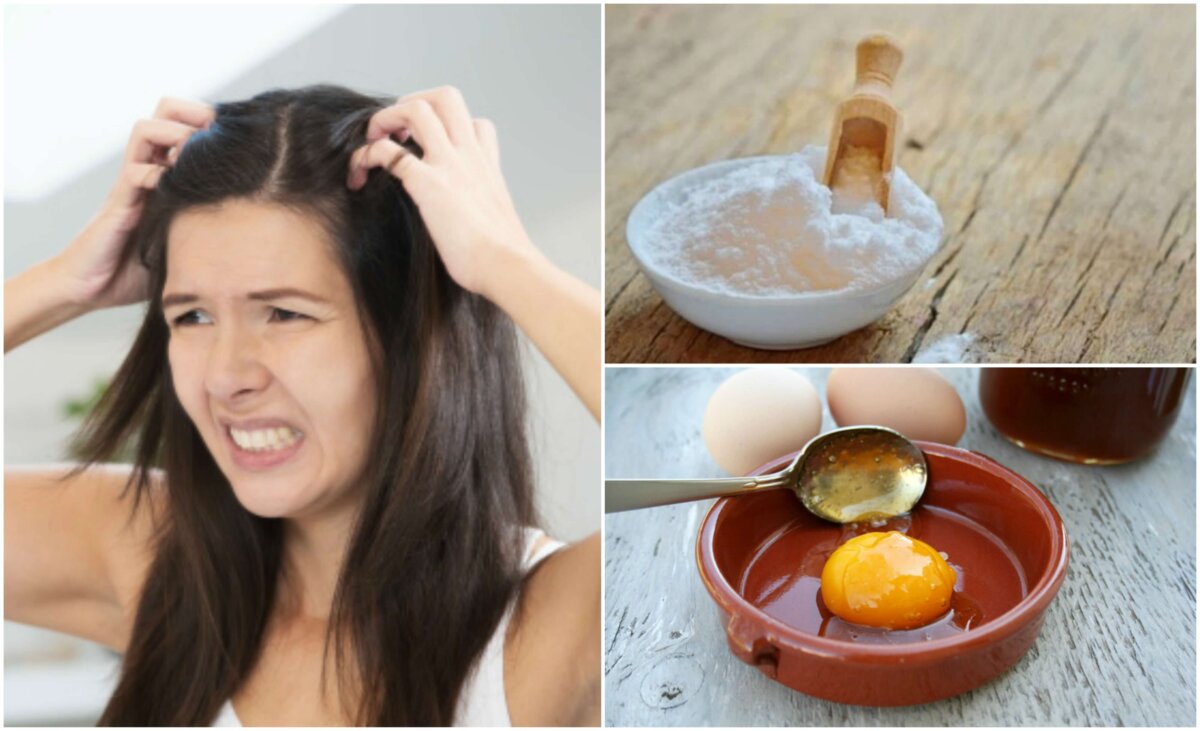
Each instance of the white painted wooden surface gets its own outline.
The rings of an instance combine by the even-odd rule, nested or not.
[[[700,580],[694,562],[696,531],[711,501],[608,515],[605,532],[605,716],[608,726],[762,726],[1123,725],[1196,725],[1196,568],[1196,406],[1194,377],[1175,428],[1153,456],[1130,465],[1102,468],[1069,465],[1027,453],[1000,438],[979,410],[975,368],[942,369],[968,405],[968,431],[959,445],[987,454],[1031,480],[1047,494],[1069,527],[1071,561],[1068,576],[1047,614],[1038,643],[1013,669],[983,687],[957,697],[921,706],[883,709],[842,705],[813,698],[779,685],[732,657],[716,609]],[[735,368],[612,368],[606,368],[606,477],[710,477],[722,474],[705,450],[700,429],[708,396]],[[823,395],[827,368],[801,368]],[[824,429],[834,426],[826,408]]]

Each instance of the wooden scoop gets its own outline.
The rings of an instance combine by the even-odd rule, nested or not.
[[[861,40],[856,49],[857,67],[856,82],[853,94],[838,106],[834,119],[823,179],[825,185],[832,188],[837,182],[835,174],[848,146],[868,149],[877,152],[883,177],[879,187],[879,201],[886,214],[888,207],[890,188],[886,176],[893,168],[895,140],[900,131],[901,117],[891,102],[891,86],[904,56],[895,39],[888,34],[876,33]]]

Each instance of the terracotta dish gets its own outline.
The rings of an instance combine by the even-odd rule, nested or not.
[[[703,581],[722,612],[732,653],[779,683],[816,697],[848,704],[879,706],[911,705],[946,698],[982,685],[1014,665],[1035,642],[1045,611],[1067,574],[1068,546],[1065,528],[1054,507],[1038,489],[1016,473],[977,453],[940,444],[917,442],[928,460],[930,476],[924,498],[911,515],[882,526],[853,528],[824,522],[808,513],[789,492],[777,491],[721,499],[710,509],[700,529],[696,556]],[[851,532],[900,529],[942,551],[959,576],[951,612],[926,627],[898,632],[859,627],[832,616],[820,601],[819,577],[826,558]],[[791,460],[791,454],[761,468],[760,472],[774,471]]]

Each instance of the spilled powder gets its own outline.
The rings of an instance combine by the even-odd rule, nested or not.
[[[973,355],[972,347],[977,339],[973,333],[960,333],[962,334],[947,335],[923,347],[912,359],[912,363],[932,364],[941,363],[966,363],[975,362]]]
[[[821,183],[826,148],[809,145],[797,154],[756,159],[709,179],[664,202],[645,236],[644,255],[674,278],[712,291],[755,296],[770,296],[816,291],[860,291],[888,283],[918,271],[936,251],[942,236],[942,220],[935,203],[896,166],[890,174],[890,211],[886,217],[874,194],[882,178],[877,157],[857,150],[845,151],[836,181],[837,195]]]

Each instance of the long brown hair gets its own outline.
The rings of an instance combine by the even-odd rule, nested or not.
[[[106,460],[128,439],[135,445],[134,504],[145,506],[155,468],[162,467],[166,492],[153,561],[141,595],[118,686],[100,721],[108,725],[207,725],[246,678],[257,660],[282,573],[283,522],[255,516],[242,507],[174,393],[167,353],[169,334],[161,307],[168,225],[181,210],[242,197],[287,206],[311,215],[328,231],[351,283],[372,352],[379,407],[365,470],[366,497],[347,549],[334,599],[325,655],[337,664],[343,703],[364,725],[445,725],[452,722],[461,687],[520,586],[521,526],[534,524],[530,457],[525,435],[524,394],[514,327],[494,305],[454,284],[445,271],[413,202],[390,174],[376,169],[363,189],[351,193],[345,183],[350,153],[364,142],[368,119],[389,101],[326,85],[263,93],[249,100],[216,105],[216,122],[193,135],[149,197],[125,253],[148,267],[152,286],[144,322],[126,359],[79,436],[87,464]]]

